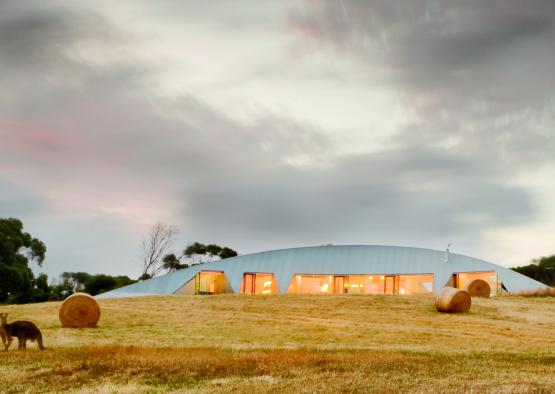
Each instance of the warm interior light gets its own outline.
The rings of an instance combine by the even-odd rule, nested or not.
[[[263,283],[264,287],[270,287],[272,285],[272,281],[267,281]]]
[[[401,288],[400,290],[400,294],[405,294],[405,289]]]
[[[369,279],[372,280],[373,280],[373,276],[370,276]]]
[[[385,279],[385,276],[381,276],[380,279],[383,280]]]
[[[328,290],[328,284],[326,283],[322,285],[321,292],[327,292]]]

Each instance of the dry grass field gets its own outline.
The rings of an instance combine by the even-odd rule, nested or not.
[[[500,297],[492,299],[474,299],[470,313],[459,315],[440,314],[435,311],[431,297],[375,296],[257,296],[222,295],[158,297],[101,300],[102,317],[96,329],[62,329],[57,316],[60,303],[50,303],[0,307],[0,312],[8,312],[10,321],[18,319],[32,320],[41,328],[47,350],[41,353],[33,342],[26,351],[17,351],[17,340],[8,352],[0,352],[0,391],[11,393],[29,392],[124,393],[148,392],[370,392],[555,392],[555,298]]]

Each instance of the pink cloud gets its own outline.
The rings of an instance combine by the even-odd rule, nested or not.
[[[3,140],[0,150],[4,155],[30,157],[46,160],[58,157],[59,153],[62,151],[71,149],[75,143],[73,138],[68,134],[54,128],[48,127],[28,120],[10,119],[0,119],[0,134]]]

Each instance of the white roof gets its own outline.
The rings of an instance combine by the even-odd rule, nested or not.
[[[548,287],[543,284],[509,269],[478,259],[453,253],[449,253],[449,259],[446,263],[446,253],[442,251],[409,247],[366,245],[353,245],[333,246],[329,245],[276,250],[244,255],[194,266],[98,295],[97,298],[127,297],[161,294],[174,294],[200,271],[223,271],[231,285],[233,292],[239,293],[244,272],[274,273],[281,294],[285,293],[293,276],[297,274],[319,274],[342,275],[371,274],[422,274],[426,273],[434,275],[434,292],[438,292],[455,272],[484,272],[495,271],[506,289],[510,292]]]

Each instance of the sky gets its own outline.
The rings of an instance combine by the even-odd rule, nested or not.
[[[173,251],[178,252],[193,241],[229,246],[243,254],[270,249],[327,244],[380,244],[442,249],[452,242],[451,251],[508,266],[527,264],[534,258],[555,254],[555,4],[552,0],[477,0],[243,1],[40,1],[0,0],[0,217],[19,217],[28,232],[45,242],[48,250],[43,269],[52,279],[65,270],[136,276],[141,274],[140,242],[155,222],[171,223],[181,229]]]

